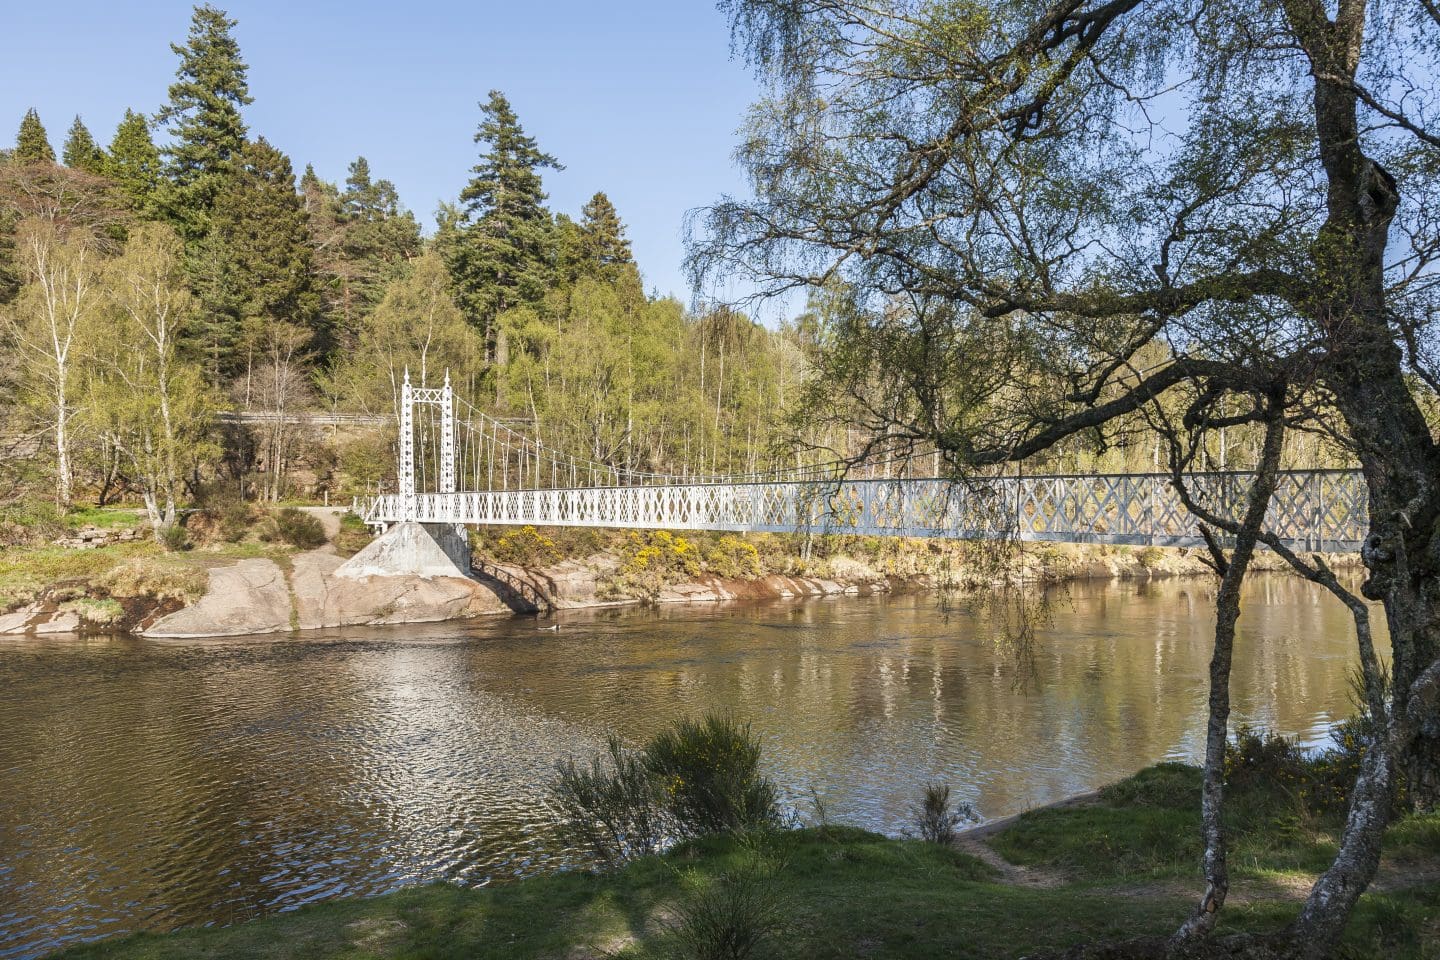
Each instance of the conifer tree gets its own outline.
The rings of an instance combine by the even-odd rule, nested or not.
[[[411,213],[400,205],[397,191],[391,181],[372,179],[368,162],[362,156],[352,163],[343,190],[324,180],[308,165],[299,186],[307,213],[318,286],[323,298],[326,324],[338,347],[347,348],[355,344],[361,316],[378,305],[388,283],[400,275],[408,262],[419,255],[421,247],[420,226]]]
[[[56,157],[45,129],[36,110],[32,108],[26,112],[19,128],[15,149],[12,155],[12,161],[22,164],[54,164]]]
[[[62,152],[63,163],[67,167],[98,175],[104,175],[105,156],[78,114],[70,127]]]
[[[21,288],[21,273],[17,255],[17,243],[15,234],[18,218],[14,212],[0,210],[0,307],[13,301]]]
[[[324,347],[322,332],[319,328],[320,302],[313,275],[313,257],[304,201],[297,191],[290,159],[262,138],[242,145],[215,201],[212,235],[207,239],[223,277],[212,292],[218,308],[229,313],[229,329],[218,331],[217,347],[227,338],[238,338],[241,354],[228,360],[231,373],[244,363],[246,353],[256,351],[283,326],[301,329],[312,345]]]
[[[420,255],[420,227],[411,212],[403,208],[394,184],[387,179],[372,180],[367,159],[359,157],[349,166],[345,189],[339,196],[345,228],[343,244],[345,256],[357,265],[356,283],[359,299],[367,309],[377,304],[385,285],[396,276],[399,266]]]
[[[540,150],[534,138],[525,134],[509,102],[500,91],[491,91],[489,101],[481,106],[483,119],[473,139],[487,148],[472,171],[474,176],[460,195],[464,215],[444,252],[455,284],[458,301],[468,320],[484,334],[492,359],[505,363],[505,345],[495,318],[510,307],[539,301],[552,274],[553,224],[545,203],[540,172],[543,168],[564,169],[556,159]]]
[[[112,139],[104,165],[104,173],[115,183],[129,208],[146,216],[153,215],[161,176],[161,164],[159,152],[152,139],[147,121],[143,115],[127,109]]]
[[[248,135],[240,108],[252,102],[246,78],[248,67],[241,58],[239,47],[231,32],[237,23],[217,8],[206,4],[195,7],[187,43],[183,46],[172,44],[172,49],[180,59],[175,82],[169,88],[169,102],[157,113],[156,122],[166,125],[173,142],[165,150],[170,181],[163,203],[166,213],[189,242],[197,241],[207,231],[209,218],[233,158],[238,154]]]
[[[603,271],[621,267],[634,262],[629,242],[625,235],[625,229],[612,203],[604,192],[597,192],[582,209],[582,220],[583,252],[587,260],[594,264]]]

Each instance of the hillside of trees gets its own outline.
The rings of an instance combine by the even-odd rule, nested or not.
[[[442,203],[429,236],[392,185],[358,156],[338,183],[298,164],[247,123],[247,66],[226,13],[200,5],[183,42],[173,45],[177,74],[158,110],[128,109],[105,146],[76,115],[58,150],[34,109],[21,118],[13,149],[0,152],[0,432],[6,498],[43,493],[61,504],[143,500],[157,526],[171,523],[178,507],[219,484],[254,499],[352,495],[392,482],[393,415],[404,369],[420,385],[437,385],[448,370],[462,399],[555,447],[629,470],[751,470],[772,454],[782,415],[805,375],[805,351],[795,330],[770,331],[728,308],[695,311],[670,298],[646,293],[620,214],[602,191],[572,215],[547,208],[543,175],[562,165],[529,136],[507,98],[495,90],[481,103],[471,179],[453,203]],[[374,429],[327,438],[305,423],[307,414],[369,414]],[[238,422],[241,410],[280,416]]]
[[[646,291],[618,210],[602,191],[573,214],[548,208],[543,176],[562,167],[526,130],[504,93],[493,91],[479,104],[474,167],[455,201],[442,203],[428,233],[391,183],[358,156],[338,182],[294,161],[247,123],[248,69],[227,14],[208,5],[195,8],[187,37],[174,46],[176,77],[155,111],[127,110],[105,145],[75,116],[58,150],[34,109],[21,117],[13,148],[0,152],[0,498],[44,497],[60,505],[143,501],[157,532],[172,524],[179,508],[219,488],[244,499],[345,498],[394,484],[394,418],[404,370],[420,385],[436,386],[448,372],[462,400],[556,450],[628,471],[726,474],[871,452],[869,465],[908,458],[912,472],[941,468],[933,450],[889,435],[892,417],[879,415],[888,375],[904,367],[875,352],[863,334],[868,322],[843,288],[817,288],[799,317],[774,331],[723,305],[699,310]],[[1033,468],[1076,471],[1164,469],[1159,440],[1136,415],[1058,443]],[[1224,468],[1252,460],[1260,434],[1242,426],[1217,433],[1202,466]],[[1291,439],[1291,465],[1339,465],[1340,455],[1313,436]],[[333,429],[338,414],[360,428]]]

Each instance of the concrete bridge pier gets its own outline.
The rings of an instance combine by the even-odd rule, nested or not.
[[[469,578],[471,572],[470,549],[464,525],[444,523],[422,523],[407,521],[391,525],[378,537],[334,571],[335,576],[353,579],[381,576],[404,576]]]

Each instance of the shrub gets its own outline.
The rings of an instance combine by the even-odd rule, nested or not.
[[[175,522],[161,530],[159,539],[161,544],[167,551],[176,552],[189,549],[192,545],[187,531],[184,525],[179,522]]]
[[[561,836],[601,863],[614,864],[659,851],[669,839],[781,827],[778,793],[773,783],[758,772],[762,746],[746,726],[726,716],[709,715],[700,721],[683,720],[656,735],[638,752],[627,751],[616,736],[609,739],[605,751],[584,766],[572,759],[562,762],[549,788],[550,798],[559,815]]]
[[[561,833],[565,840],[583,849],[589,856],[602,863],[615,864],[659,851],[667,832],[668,817],[662,806],[658,785],[637,754],[625,749],[618,738],[612,735],[608,740],[605,754],[593,758],[587,767],[568,759],[559,765],[556,779],[549,787],[551,799],[562,815]]]
[[[1259,782],[1286,783],[1296,781],[1304,757],[1294,742],[1282,736],[1242,725],[1237,731],[1234,739],[1227,743],[1224,761],[1224,774],[1227,785],[1243,786]]]
[[[782,866],[752,850],[746,860],[736,867],[708,880],[694,870],[683,877],[686,894],[675,904],[671,918],[667,922],[669,955],[679,960],[747,960],[768,943],[783,937],[787,896],[781,880]]]
[[[934,783],[925,785],[920,803],[912,809],[912,820],[922,840],[949,846],[956,838],[956,827],[965,822],[976,822],[979,818],[972,806],[967,803],[961,803],[952,808],[951,789],[947,784]]]
[[[1284,737],[1242,726],[1227,746],[1224,771],[1227,786],[1284,792],[1308,815],[1342,814],[1347,808],[1351,791],[1372,732],[1372,725],[1364,717],[1353,717],[1337,726],[1332,733],[1333,747],[1323,750],[1307,751]],[[1402,799],[1404,787],[1403,782],[1396,787],[1396,803]]]
[[[552,539],[539,533],[533,526],[528,525],[501,535],[490,551],[492,556],[499,562],[530,568],[557,562],[560,558],[560,551]]]
[[[294,507],[284,507],[273,514],[261,532],[261,539],[267,542],[285,542],[301,550],[316,549],[328,541],[323,525],[319,519]]]
[[[693,543],[685,538],[662,530],[645,533],[631,532],[620,547],[620,564],[611,578],[602,588],[601,593],[605,597],[635,596],[654,598],[666,587],[693,579],[701,573],[698,552]]]
[[[353,555],[370,543],[373,538],[370,530],[361,517],[348,511],[340,518],[340,528],[335,538],[335,545],[338,552],[345,555]]]
[[[725,534],[705,554],[705,565],[709,571],[721,577],[732,579],[754,579],[761,576],[762,570],[758,548],[741,537]]]
[[[739,723],[730,716],[711,713],[699,721],[683,720],[656,735],[642,751],[645,767],[659,782],[666,804],[681,835],[690,836],[776,827],[781,820],[776,786],[758,769],[763,747],[747,725]]]

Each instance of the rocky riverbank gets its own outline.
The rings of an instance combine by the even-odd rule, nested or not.
[[[168,639],[261,635],[326,628],[433,622],[637,603],[694,603],[876,594],[902,590],[987,591],[1003,581],[1042,583],[1214,576],[1195,551],[1079,545],[1033,544],[1013,551],[1000,562],[982,551],[918,542],[866,553],[860,546],[806,562],[773,547],[742,576],[722,576],[723,563],[678,565],[658,576],[655,548],[631,538],[581,556],[547,557],[545,562],[503,563],[490,559],[482,543],[468,576],[452,563],[465,549],[450,543],[449,557],[432,541],[417,541],[430,552],[422,562],[412,555],[417,544],[406,542],[407,558],[396,566],[393,549],[377,541],[347,561],[330,542],[315,550],[215,564],[193,574],[205,578],[204,588],[120,597],[110,588],[98,591],[62,584],[0,618],[0,634],[125,633]],[[697,548],[682,538],[653,534],[672,558]],[[337,512],[315,510],[332,542],[340,526]],[[1256,559],[1258,569],[1284,570],[1279,558],[1265,552]],[[1355,558],[1336,557],[1337,565]]]

